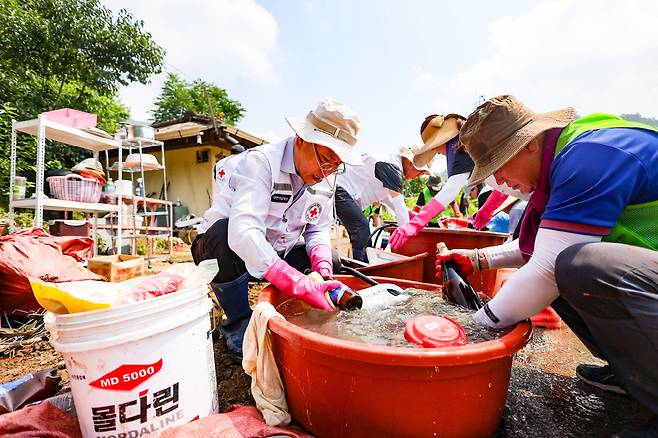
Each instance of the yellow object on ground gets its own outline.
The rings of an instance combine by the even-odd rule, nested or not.
[[[111,307],[108,302],[97,302],[77,297],[68,292],[55,287],[55,283],[48,283],[35,279],[30,279],[30,283],[35,297],[39,304],[48,311],[58,314],[74,313],[100,309]],[[91,283],[86,281],[81,283]],[[101,282],[91,282],[96,284]]]

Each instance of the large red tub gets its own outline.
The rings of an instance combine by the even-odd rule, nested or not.
[[[328,337],[301,328],[276,317],[269,322],[273,350],[284,383],[288,405],[293,418],[318,437],[479,437],[492,435],[499,424],[507,394],[513,355],[528,342],[532,328],[526,322],[518,324],[511,332],[497,340],[464,346],[439,349],[414,349],[376,346]],[[259,299],[277,306],[286,299],[275,287],[269,286],[262,291]],[[416,287],[440,293],[440,286],[387,278],[374,278],[383,282],[393,282],[402,287]],[[336,277],[355,289],[367,287],[361,280],[347,276]]]
[[[426,252],[430,255],[424,259],[423,268],[423,282],[437,284],[441,281],[436,278],[435,260],[437,242],[444,242],[449,249],[457,249],[461,248],[468,249],[480,248],[502,244],[508,236],[507,234],[481,231],[467,229],[456,230],[426,227],[416,236],[410,238],[396,252],[404,255],[411,256]],[[469,276],[469,280],[476,290],[482,291],[491,296],[496,282],[496,270],[488,270]],[[388,229],[391,233],[396,229],[392,227]]]
[[[359,271],[369,276],[387,277],[405,280],[416,281],[422,281],[424,273],[424,262],[429,253],[423,253],[414,255],[401,260],[397,260],[374,265],[356,268]]]

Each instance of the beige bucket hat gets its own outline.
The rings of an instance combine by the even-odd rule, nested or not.
[[[438,148],[457,136],[459,133],[459,120],[465,120],[464,116],[452,113],[445,115],[433,115],[426,117],[425,121],[430,120],[421,132],[421,138],[425,144],[413,147],[412,151],[415,155],[414,165],[420,166],[427,165],[434,157],[438,152]]]
[[[502,95],[490,99],[479,106],[468,118],[462,127],[460,133],[460,140],[474,162],[475,166],[467,184],[477,184],[495,172],[512,158],[536,136],[550,129],[564,127],[572,121],[575,113],[574,109],[570,107],[546,113],[536,113],[512,95]]]
[[[334,99],[328,98],[322,100],[313,111],[310,111],[306,117],[286,117],[286,120],[295,133],[306,142],[318,144],[329,148],[338,155],[342,162],[351,165],[358,165],[362,164],[361,156],[355,150],[359,128],[359,121],[356,115],[349,107]]]
[[[425,171],[430,172],[430,168],[432,161],[432,159],[424,165],[417,165],[415,162],[416,156],[409,147],[401,146],[399,149],[399,153],[401,157],[405,158],[410,161],[415,168],[420,171]]]

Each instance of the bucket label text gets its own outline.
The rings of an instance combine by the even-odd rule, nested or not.
[[[138,398],[124,402],[112,405],[91,407],[91,411],[95,432],[108,432],[117,431],[117,424],[125,424],[139,421],[139,424],[143,424],[150,420],[148,418],[155,419],[174,412],[179,406],[179,381],[171,386],[154,392],[149,398],[148,389],[140,392]],[[120,430],[125,430],[124,426]]]
[[[160,371],[163,363],[161,359],[153,364],[125,364],[106,374],[90,383],[90,386],[100,389],[124,391],[130,391],[138,386]]]

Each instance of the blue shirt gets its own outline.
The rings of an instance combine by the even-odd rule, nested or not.
[[[658,200],[658,133],[642,129],[620,128],[609,128],[583,133],[566,146],[555,158],[551,168],[550,182],[551,186],[550,197],[542,217],[541,227],[592,235],[608,235],[626,206]]]
[[[446,143],[447,177],[464,173],[470,173],[474,167],[473,161],[463,148],[458,149],[459,141],[459,137],[457,136]]]

